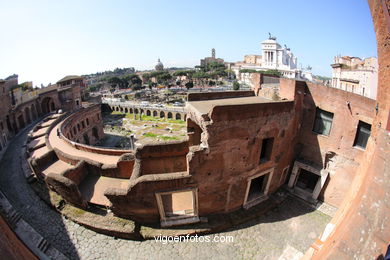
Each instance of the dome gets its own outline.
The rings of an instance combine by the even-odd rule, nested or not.
[[[160,60],[159,58],[158,61],[155,67],[155,70],[160,71],[162,71],[164,68],[163,64]]]

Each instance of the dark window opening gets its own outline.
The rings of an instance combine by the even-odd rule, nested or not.
[[[84,143],[88,145],[90,144],[88,135],[85,133],[83,136],[84,139]]]
[[[331,128],[334,114],[330,112],[325,111],[319,108],[316,108],[316,114],[313,128],[313,132],[323,135],[329,136]]]
[[[261,148],[260,159],[260,163],[266,162],[270,160],[271,160],[272,151],[274,140],[274,138],[265,138],[267,139],[263,139]]]
[[[92,129],[92,133],[93,137],[97,140],[99,139],[98,131],[96,127],[93,127]]]
[[[311,193],[314,191],[316,185],[320,177],[320,176],[306,170],[302,169],[300,169],[299,175],[296,183],[296,187],[298,187]]]
[[[365,149],[367,144],[367,142],[371,132],[371,125],[361,121],[359,121],[355,139],[354,142],[354,146],[359,147]]]
[[[248,202],[255,200],[263,196],[265,191],[268,179],[269,174],[266,174],[255,178],[251,180],[247,201]]]

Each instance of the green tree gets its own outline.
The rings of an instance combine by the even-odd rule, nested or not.
[[[190,81],[186,83],[185,86],[187,89],[188,91],[191,87],[192,89],[194,85],[192,81]]]
[[[239,90],[240,86],[241,85],[237,82],[239,81],[234,81],[233,84],[233,90],[237,90],[235,91]]]

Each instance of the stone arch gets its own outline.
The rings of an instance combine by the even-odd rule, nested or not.
[[[181,120],[181,114],[180,113],[176,113],[175,118],[177,120]]]
[[[120,111],[123,113],[124,112],[124,108],[122,107],[120,107]]]
[[[132,115],[134,113],[133,108],[130,108],[129,111]]]
[[[165,118],[165,114],[164,111],[160,111],[160,118]]]
[[[172,116],[172,112],[168,112],[167,114],[167,118],[170,119],[172,119],[173,115]]]
[[[25,116],[24,116],[26,120],[26,124],[30,124],[32,122],[31,119],[31,114],[30,109],[29,107],[25,107],[24,112]]]
[[[125,109],[125,113],[128,113],[129,111],[127,107]]]
[[[158,112],[154,110],[153,113],[153,117],[157,117],[158,116]]]
[[[146,110],[146,114],[147,116],[151,116],[151,111],[150,110]]]
[[[183,121],[186,121],[187,117],[187,115],[185,113],[184,116]]]
[[[84,133],[83,135],[84,143],[88,145],[90,144],[88,135],[86,134],[88,133]]]
[[[37,112],[35,104],[34,103],[32,104],[30,110],[31,108],[31,112],[33,120],[37,119]]]
[[[136,114],[140,113],[139,112],[139,111],[136,107],[134,110],[135,115]]]
[[[25,126],[25,121],[23,115],[23,113],[21,113],[17,118],[19,126],[19,129],[23,129]]]
[[[144,109],[140,109],[140,114],[145,114]]]
[[[98,129],[95,127],[92,128],[92,133],[93,137],[97,140],[99,140]]]
[[[53,101],[51,97],[47,97],[43,98],[43,99],[41,103],[41,109],[43,114],[45,114],[50,113],[50,112],[55,110],[54,102]]]

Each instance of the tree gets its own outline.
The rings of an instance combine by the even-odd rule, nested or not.
[[[190,81],[186,83],[185,86],[187,89],[188,91],[191,87],[192,89],[194,85],[192,81]]]
[[[156,76],[157,82],[161,84],[165,84],[163,85],[167,86],[169,85],[169,81],[172,79],[172,75],[168,72],[164,72]]]
[[[107,81],[111,86],[111,88],[116,88],[114,87],[119,86],[119,88],[122,86],[123,82],[119,77],[112,77],[107,80]]]
[[[213,86],[217,84],[215,83],[217,82],[210,80],[208,83],[209,86]]]
[[[233,90],[237,90],[235,91],[239,90],[240,86],[240,84],[236,81],[234,81],[233,84]]]
[[[178,87],[181,87],[181,82],[182,81],[178,80],[177,79],[176,84]]]
[[[177,71],[176,70],[173,74],[173,76],[177,76],[175,77],[181,76],[179,77],[183,76],[187,76],[187,71],[181,70]]]

